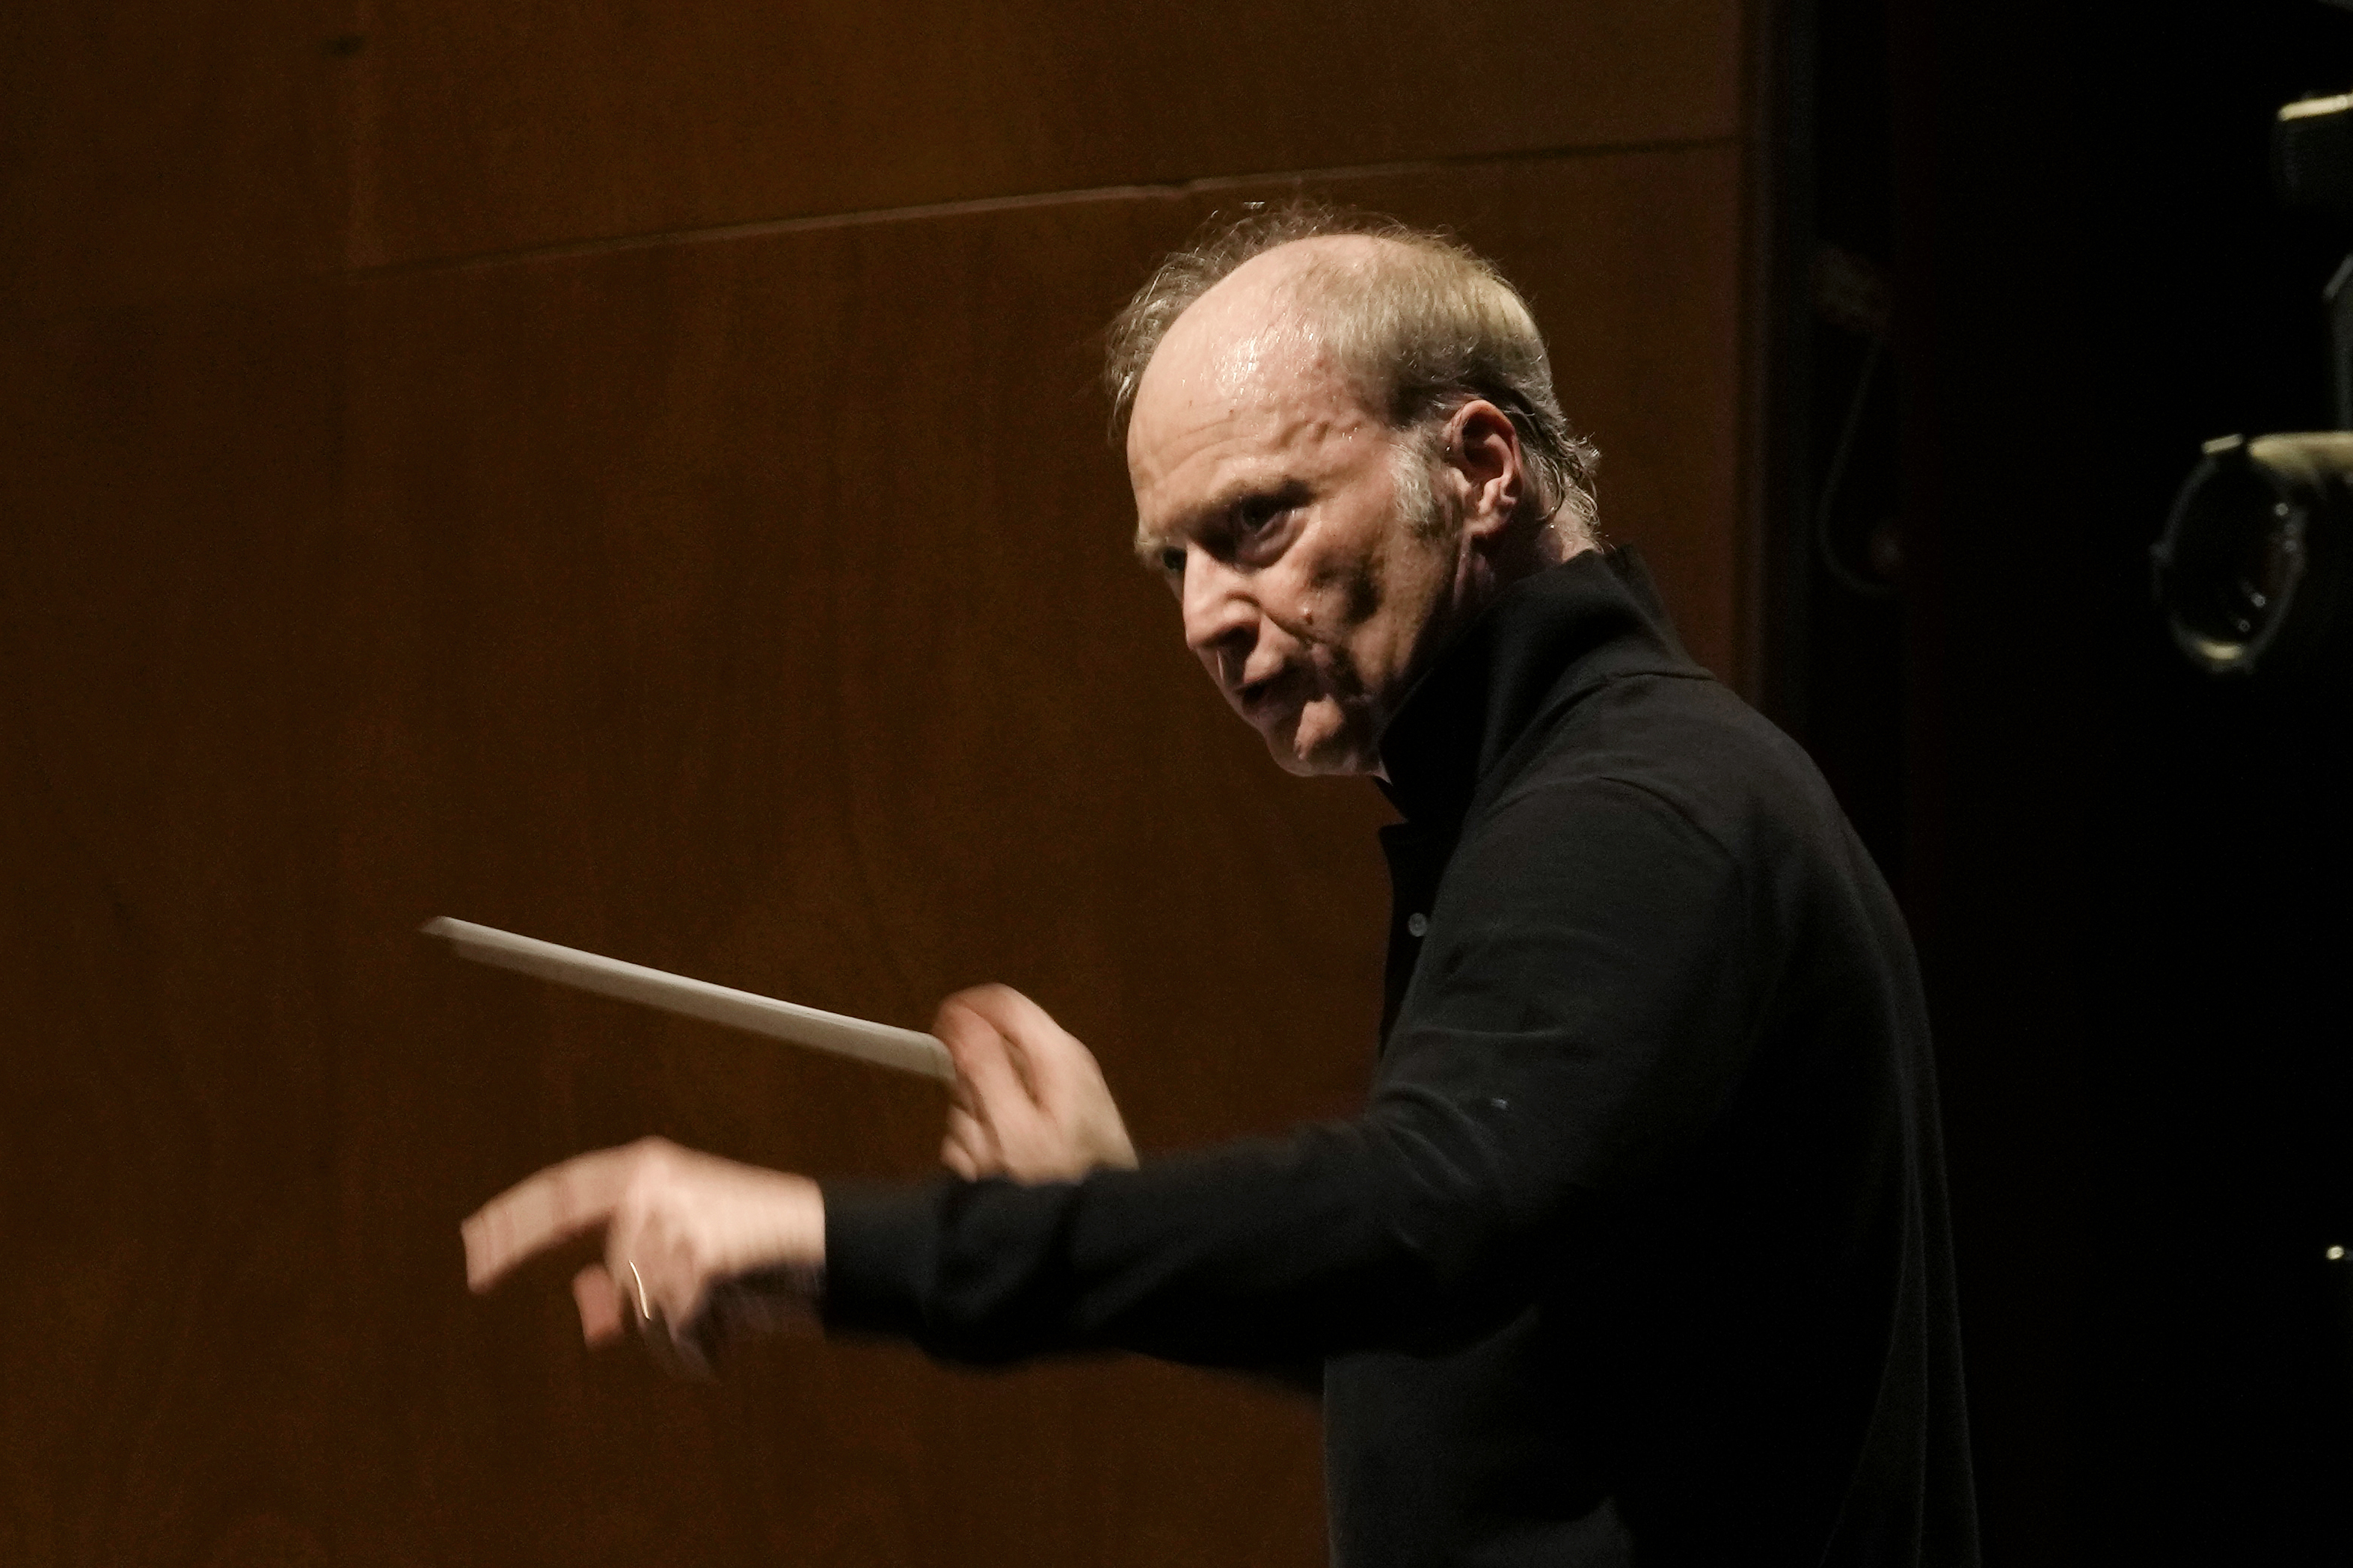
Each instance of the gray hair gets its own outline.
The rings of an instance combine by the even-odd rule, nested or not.
[[[1493,265],[1442,233],[1416,229],[1391,218],[1302,200],[1271,209],[1253,203],[1240,218],[1215,217],[1185,247],[1170,255],[1108,328],[1104,382],[1113,404],[1113,438],[1124,440],[1144,371],[1178,316],[1223,279],[1256,256],[1300,239],[1357,235],[1388,242],[1365,265],[1316,262],[1303,269],[1296,288],[1314,314],[1320,336],[1392,429],[1415,433],[1415,447],[1435,460],[1437,427],[1472,399],[1485,399],[1514,424],[1528,469],[1531,494],[1524,514],[1561,529],[1573,543],[1590,541],[1597,512],[1593,476],[1599,449],[1570,428],[1555,393],[1546,350],[1525,299]]]

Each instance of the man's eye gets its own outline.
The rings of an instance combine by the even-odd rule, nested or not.
[[[1243,537],[1251,537],[1262,532],[1288,513],[1290,507],[1283,502],[1271,498],[1261,498],[1245,502],[1237,510],[1237,528]]]
[[[1158,556],[1158,564],[1163,573],[1173,577],[1182,575],[1186,563],[1185,552],[1181,548],[1170,547],[1162,550]]]

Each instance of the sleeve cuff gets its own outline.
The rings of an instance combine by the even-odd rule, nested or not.
[[[923,1340],[925,1325],[923,1307],[936,1279],[944,1182],[920,1185],[864,1181],[820,1183],[825,1215],[825,1289],[818,1312],[827,1328]]]

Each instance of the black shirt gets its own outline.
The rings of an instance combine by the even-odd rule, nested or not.
[[[1382,1049],[1361,1117],[1055,1184],[828,1185],[828,1321],[908,1336],[940,1356],[981,1362],[1104,1346],[1239,1368],[1322,1361],[1333,1554],[1339,1564],[1975,1564],[1975,1529],[1933,1077],[1917,970],[1894,900],[1805,755],[1681,652],[1635,562],[1591,552],[1509,587],[1416,684],[1382,741],[1399,823],[1383,832],[1395,889]]]

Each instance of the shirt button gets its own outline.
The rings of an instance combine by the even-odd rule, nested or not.
[[[1407,930],[1411,936],[1418,939],[1425,935],[1429,928],[1429,921],[1425,913],[1416,912],[1409,915],[1406,923]]]

